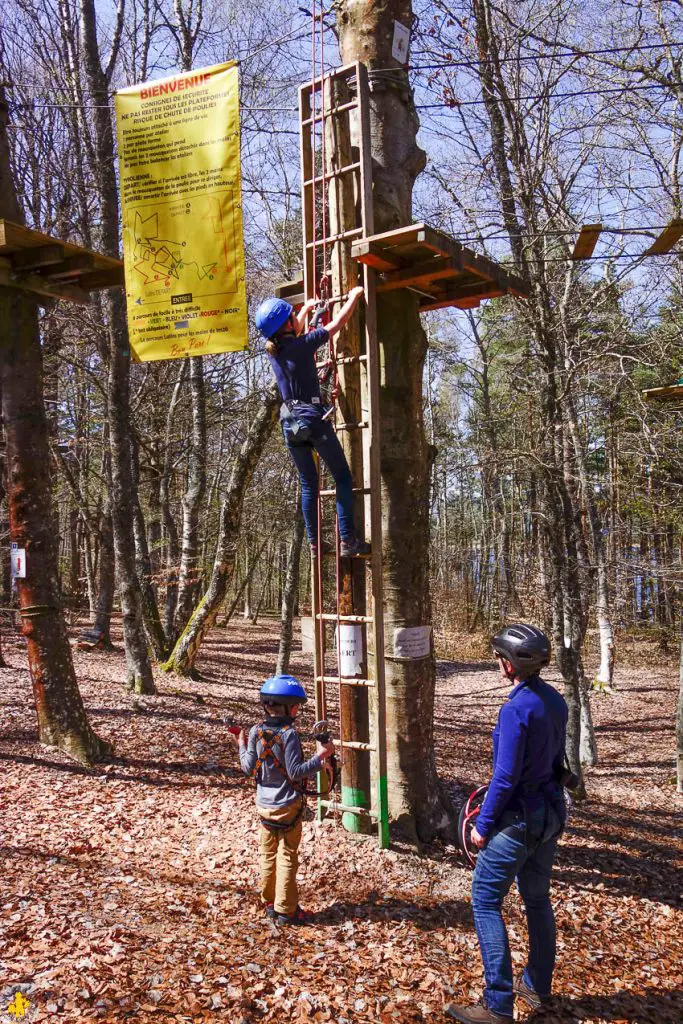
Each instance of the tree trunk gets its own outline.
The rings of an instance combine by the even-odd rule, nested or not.
[[[132,463],[133,485],[132,498],[134,518],[134,531],[136,562],[136,572],[141,590],[143,620],[147,636],[156,660],[161,662],[167,655],[166,640],[160,618],[156,596],[151,580],[152,570],[144,518],[138,495],[139,475],[139,458],[136,438],[132,438]]]
[[[183,521],[178,593],[175,617],[175,637],[180,634],[189,620],[196,603],[200,587],[199,534],[199,513],[206,486],[206,422],[205,393],[202,356],[190,357],[190,375],[192,422],[192,433],[189,460],[187,489],[183,498]]]
[[[194,664],[202,642],[214,623],[234,570],[238,537],[245,495],[264,447],[276,423],[280,400],[276,389],[272,388],[267,392],[265,400],[251,422],[248,433],[235,459],[227,494],[221,510],[220,529],[212,575],[207,590],[193,613],[185,630],[178,640],[169,659],[162,667],[165,671],[174,671],[181,675],[196,675]]]
[[[95,587],[95,603],[93,623],[93,631],[101,635],[104,646],[108,648],[112,647],[110,630],[115,588],[115,564],[112,521],[110,501],[107,495],[100,515],[98,537],[99,535],[99,550],[97,564]]]
[[[166,422],[164,457],[164,463],[159,486],[159,500],[163,522],[166,533],[166,601],[164,629],[169,644],[173,639],[173,635],[178,588],[178,574],[180,551],[177,527],[171,510],[169,493],[172,473],[172,438],[176,412],[189,362],[185,359],[181,365],[169,407]]]
[[[110,744],[100,739],[90,728],[76,680],[59,592],[56,538],[54,534],[54,513],[50,490],[50,452],[42,389],[42,363],[36,301],[18,289],[0,288],[0,391],[2,398],[2,419],[5,430],[11,541],[26,550],[27,578],[17,580],[23,633],[27,640],[29,667],[38,722],[39,742],[62,750],[80,762],[87,764],[106,759],[111,752]],[[12,182],[6,133],[7,107],[0,86],[0,216],[24,223]]]
[[[299,585],[301,553],[304,534],[304,524],[303,517],[299,514],[295,516],[287,563],[286,576],[281,607],[281,630],[276,670],[276,674],[287,674],[289,667],[293,633],[294,604]]]
[[[679,601],[680,656],[679,667],[679,689],[676,720],[676,749],[677,771],[677,791],[683,794],[683,588],[678,591]]]
[[[121,288],[107,290],[105,299],[109,336],[107,390],[107,406],[112,465],[112,518],[117,575],[120,585],[128,686],[138,693],[156,693],[143,624],[141,590],[136,574],[133,523],[134,517],[131,448],[129,368],[130,358],[125,301]],[[82,58],[92,110],[92,124],[95,141],[95,176],[100,207],[100,232],[102,249],[107,255],[119,257],[119,226],[117,186],[114,165],[115,153],[112,117],[109,107],[109,80],[102,68],[97,39],[95,0],[80,0],[80,25]]]
[[[269,538],[267,537],[262,543],[252,564],[249,575],[244,577],[239,585],[238,589],[226,611],[225,618],[220,624],[216,621],[216,625],[225,628],[228,624],[233,616],[254,573],[261,555],[267,546]]]
[[[426,337],[420,322],[417,297],[408,291],[395,291],[377,296],[377,323],[382,373],[380,401],[383,536],[370,538],[372,543],[383,545],[385,609],[388,639],[394,628],[431,625],[429,578],[429,507],[430,461],[423,419],[423,369],[427,348]],[[425,153],[417,146],[416,135],[419,124],[407,73],[391,55],[394,20],[410,28],[413,18],[411,0],[338,0],[336,20],[343,65],[361,59],[368,67],[371,86],[370,110],[373,174],[374,229],[378,234],[411,223],[413,182],[425,166]],[[407,662],[392,658],[390,650],[386,657],[387,761],[390,815],[409,836],[429,842],[438,832],[450,832],[451,826],[435,767],[433,729],[435,672],[433,656]]]

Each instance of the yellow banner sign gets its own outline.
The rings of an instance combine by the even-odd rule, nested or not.
[[[129,332],[133,357],[139,361],[178,358],[237,350],[247,348],[247,312],[241,201],[238,69],[233,62],[123,89],[115,95],[119,157],[125,273]]]

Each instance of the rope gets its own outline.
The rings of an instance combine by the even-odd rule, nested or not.
[[[322,1],[318,18],[317,0],[311,0],[311,60],[312,72],[311,91],[312,217],[312,244],[313,296],[329,305],[319,320],[323,326],[330,321],[331,285],[328,261],[328,226],[327,199],[330,185],[327,180],[326,109],[326,84],[325,77],[324,14]],[[317,532],[316,575],[317,602],[319,613],[323,613],[322,514],[321,490],[323,471],[322,461],[318,456]],[[335,572],[337,627],[336,645],[339,686],[340,732],[341,736],[341,677],[340,628],[341,624],[340,593],[340,542],[338,516],[335,503]],[[316,81],[316,24],[319,20],[320,42],[320,114],[321,136],[320,150],[321,164],[320,184],[321,216],[321,237],[318,241],[317,228],[318,198],[316,157],[318,112]],[[336,402],[339,392],[338,371],[334,341],[331,336],[328,342],[329,358],[320,370],[321,383],[325,383],[331,372],[332,378],[331,400],[336,422]],[[319,688],[321,718],[327,719],[325,672],[325,626],[322,617],[318,622],[319,635],[320,669]],[[322,246],[322,262],[320,275],[318,268],[319,246]],[[339,816],[334,815],[338,825]]]

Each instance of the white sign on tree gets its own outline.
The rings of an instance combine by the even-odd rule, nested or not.
[[[12,546],[11,552],[11,579],[26,578],[26,558],[25,549]]]

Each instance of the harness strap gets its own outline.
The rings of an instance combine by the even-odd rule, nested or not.
[[[272,759],[273,766],[279,770],[286,776],[287,774],[286,769],[282,762],[273,749],[276,744],[283,751],[283,744],[280,736],[292,727],[287,724],[274,731],[261,726],[257,731],[257,760],[252,775],[258,781],[259,774],[268,757]],[[258,752],[260,742],[261,750],[260,755]]]

